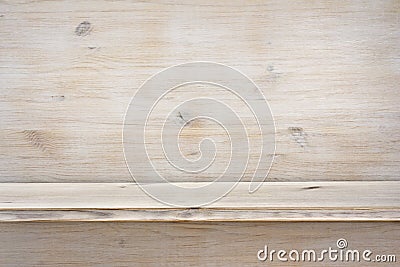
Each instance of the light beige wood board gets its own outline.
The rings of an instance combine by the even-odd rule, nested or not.
[[[130,182],[131,178],[124,161],[121,137],[124,114],[131,98],[142,83],[153,74],[174,64],[200,60],[220,62],[236,68],[254,80],[269,101],[276,123],[276,157],[269,176],[270,181],[400,180],[400,95],[399,91],[400,73],[400,1],[248,1],[194,1],[183,3],[179,1],[0,1],[0,181],[5,182]],[[193,153],[196,132],[219,135],[209,124],[196,123],[188,127],[183,142],[183,149],[189,154]],[[194,178],[183,175],[174,176],[173,181],[208,181],[216,176],[211,174]],[[204,95],[216,95],[229,100],[222,92],[210,90]],[[172,103],[179,102],[181,94],[171,97]],[[194,89],[187,94],[200,94]]]
[[[346,238],[349,249],[363,251],[367,249],[373,251],[373,258],[377,255],[397,255],[398,262],[400,227],[399,223],[260,223],[121,223],[92,223],[0,223],[0,237],[4,245],[0,246],[0,264],[5,267],[18,266],[133,266],[295,266],[396,266],[397,263],[333,262],[297,262],[293,263],[274,261],[261,262],[257,261],[257,252],[268,245],[270,249],[301,250],[306,249],[320,251],[331,247],[335,250],[337,239]]]
[[[400,221],[400,187],[398,182],[348,182],[277,182],[265,183],[256,193],[248,194],[248,183],[240,183],[228,194],[221,199],[209,205],[198,208],[179,208],[163,204],[153,199],[142,191],[137,184],[103,183],[9,183],[0,185],[0,222],[13,221],[17,222],[24,221]],[[143,187],[161,187],[166,185],[150,184]],[[167,195],[169,190],[159,190]],[[176,198],[189,198],[181,195]],[[205,185],[197,182],[196,186]],[[217,185],[223,186],[221,182]],[[177,184],[183,186],[189,185]]]

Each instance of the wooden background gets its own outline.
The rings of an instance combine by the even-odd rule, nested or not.
[[[142,83],[153,74],[174,64],[200,60],[220,62],[236,68],[250,77],[260,88],[269,102],[276,124],[276,157],[268,181],[400,180],[400,164],[400,58],[400,1],[251,1],[245,4],[240,1],[67,1],[0,1],[0,87],[0,181],[6,182],[132,182],[124,160],[121,137],[124,115],[131,98]],[[189,144],[194,143],[193,136],[197,130],[217,134],[210,125],[198,123],[186,128]],[[187,181],[193,178],[182,175],[174,177],[172,181]],[[195,181],[208,181],[216,175],[211,173],[209,177],[197,177]],[[193,153],[192,146],[187,146],[187,154]],[[178,94],[171,99],[179,102]],[[223,94],[210,90],[210,94]],[[246,175],[243,181],[250,181]]]
[[[334,244],[338,238],[347,238],[351,248],[368,248],[383,254],[399,254],[400,234],[400,32],[400,0],[308,1],[304,0],[266,1],[175,1],[171,0],[137,1],[41,1],[0,1],[0,241],[0,266],[256,266],[256,252],[268,243],[277,248],[322,249]],[[194,209],[170,209],[148,197],[133,183],[124,160],[122,138],[124,115],[131,98],[146,79],[169,66],[198,60],[218,62],[237,68],[257,84],[270,104],[276,127],[276,156],[266,184],[254,195],[247,194],[247,175],[232,193],[209,207]],[[182,150],[188,155],[196,155],[197,133],[220,137],[220,132],[207,122],[189,124],[182,136]],[[173,182],[208,182],[215,174],[194,177],[180,175],[172,178]],[[237,103],[222,91],[205,90],[204,95],[221,97]],[[180,103],[183,92],[168,99],[172,103]],[[198,89],[191,88],[186,95],[200,95]],[[164,161],[155,155],[154,161],[160,165]],[[304,266],[322,266],[311,262]],[[288,266],[275,261],[274,266]],[[343,263],[328,263],[334,267]]]
[[[398,223],[324,223],[245,223],[156,223],[106,223],[93,222],[89,223],[35,223],[3,224],[0,236],[3,240],[13,240],[13,252],[6,246],[0,246],[0,255],[10,256],[0,260],[4,266],[155,266],[294,266],[394,266],[398,263],[333,262],[300,262],[292,263],[275,261],[258,262],[256,253],[266,245],[272,248],[284,249],[288,250],[295,249],[302,250],[306,248],[320,250],[336,247],[336,242],[345,232],[350,248],[359,250],[370,249],[376,254],[385,252],[399,255],[400,251],[397,243],[393,242],[392,233],[400,231]],[[26,240],[35,240],[34,246]]]

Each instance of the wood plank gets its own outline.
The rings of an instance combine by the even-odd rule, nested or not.
[[[86,208],[64,209],[11,209],[0,210],[0,222],[122,222],[126,221],[133,222],[235,222],[341,222],[400,222],[400,208],[333,208],[329,209],[315,208],[311,209],[303,208],[267,208],[262,209],[242,208],[243,209],[227,208],[200,208],[196,209],[186,208],[175,209],[171,208],[143,209],[90,209]]]
[[[151,198],[142,191],[137,184],[131,183],[65,183],[31,183],[27,184],[11,183],[0,185],[0,221],[341,221],[400,221],[400,182],[378,182],[282,182],[266,183],[255,193],[249,195],[248,190],[249,183],[239,183],[236,188],[218,201],[200,208],[179,208],[165,205]],[[149,186],[164,186],[162,185],[145,185]]]
[[[65,2],[53,1],[1,1],[0,7],[0,182],[132,182],[124,160],[121,138],[124,113],[131,98],[143,82],[155,73],[174,64],[197,60],[216,61],[235,67],[250,77],[260,88],[269,102],[275,118],[277,147],[275,161],[269,176],[269,181],[290,181],[399,180],[400,166],[400,92],[398,88],[400,77],[400,5],[399,1],[376,1],[358,0],[339,4],[335,1],[237,1],[192,1],[184,4],[179,1],[74,1]],[[186,154],[196,153],[197,144],[193,138],[199,132],[220,138],[220,132],[207,123],[197,123],[188,128],[182,146]],[[219,91],[209,90],[203,93],[193,89],[185,94],[171,95],[170,104],[178,103],[184,96],[199,95],[215,95],[238,107],[237,100]],[[216,172],[201,176],[173,175],[166,170],[173,182],[194,181],[208,181],[215,178]],[[157,165],[164,166],[165,160],[156,156],[154,160]],[[251,176],[246,174],[243,181],[250,181]],[[259,168],[269,168],[262,164]]]
[[[379,263],[330,261],[326,259],[322,262],[280,262],[275,257],[274,261],[259,262],[256,253],[267,245],[269,249],[302,250],[308,249],[318,251],[331,248],[336,249],[337,239],[346,238],[349,250],[363,251],[368,249],[373,252],[371,259],[377,255],[396,255],[399,262],[400,223],[353,223],[338,222],[334,223],[256,223],[126,223],[109,223],[105,222],[79,223],[0,223],[0,238],[5,245],[0,246],[0,265],[5,267],[18,266],[156,266],[301,266],[395,266],[397,263]]]

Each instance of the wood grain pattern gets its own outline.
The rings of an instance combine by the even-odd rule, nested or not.
[[[335,262],[326,261],[322,262],[258,262],[256,253],[266,245],[271,249],[299,250],[308,249],[320,250],[336,247],[336,241],[340,238],[346,238],[349,249],[357,249],[361,251],[368,249],[373,250],[373,256],[386,254],[399,255],[400,227],[398,223],[291,223],[126,223],[93,223],[0,223],[0,238],[6,245],[0,246],[0,265],[5,267],[18,266],[163,266],[352,266],[396,266],[397,263]],[[34,240],[34,245],[29,241]]]
[[[325,249],[336,244],[337,238],[347,238],[351,249],[372,249],[377,254],[400,255],[400,89],[400,0],[312,1],[280,0],[262,1],[201,1],[155,0],[147,1],[107,0],[37,1],[0,1],[0,241],[0,266],[254,266],[259,263],[255,254],[267,244],[276,249]],[[276,126],[276,157],[267,182],[255,194],[248,194],[248,172],[234,190],[217,202],[201,208],[176,208],[163,205],[146,195],[130,177],[123,154],[122,134],[124,115],[131,98],[146,79],[166,67],[197,60],[219,62],[236,68],[251,78],[260,88],[271,106]],[[180,135],[182,152],[189,158],[198,158],[197,144],[204,135],[214,137],[224,156],[227,139],[218,127],[205,121],[197,121],[186,126]],[[192,96],[210,96],[221,99],[236,107],[246,120],[250,118],[240,101],[222,89],[191,87],[168,96],[165,103],[175,105]],[[216,172],[197,176],[169,174],[171,182],[198,186],[216,178]],[[149,143],[152,161],[162,168],[166,162],[158,153],[156,131],[149,131]],[[187,116],[201,107],[194,106],[192,110],[181,110],[176,117],[176,127],[182,127]],[[154,121],[157,125],[169,110],[166,104],[155,111]],[[257,147],[257,133],[250,129],[249,134],[253,147]],[[289,266],[289,263],[267,262],[268,266]],[[296,263],[295,266],[322,266],[317,263]],[[329,262],[322,265],[343,266],[342,262]],[[346,266],[365,266],[359,263],[346,263]],[[148,183],[148,187],[163,185]],[[259,168],[270,167],[262,163]],[[251,151],[250,158],[257,156]]]
[[[342,221],[400,221],[400,187],[398,181],[388,182],[280,182],[265,183],[257,193],[248,194],[248,183],[239,183],[234,190],[218,201],[202,208],[177,208],[163,204],[149,197],[135,183],[126,184],[110,183],[106,184],[88,183],[48,183],[44,184],[38,183],[25,184],[19,183],[0,184],[0,221],[12,221],[16,222],[25,221]],[[145,186],[162,186],[157,184]]]
[[[400,1],[355,1],[339,3],[335,1],[290,1],[192,1],[188,4],[177,1],[1,1],[0,7],[0,182],[130,182],[131,178],[124,162],[121,138],[123,118],[127,105],[139,86],[154,73],[174,64],[197,60],[215,61],[235,67],[250,77],[262,90],[270,104],[275,118],[277,133],[276,159],[269,175],[269,181],[396,180],[400,180],[400,95],[399,91],[400,71]],[[196,124],[187,129],[188,143],[185,147],[188,154],[192,153],[191,138],[197,131],[218,134],[208,124]],[[191,177],[175,176],[173,182],[190,181]],[[197,177],[195,181],[209,181],[214,175]],[[171,101],[179,101],[179,96],[174,96]],[[221,92],[215,94],[227,99]]]

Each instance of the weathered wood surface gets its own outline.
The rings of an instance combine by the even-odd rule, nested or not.
[[[276,249],[324,249],[335,244],[338,238],[347,238],[351,249],[372,249],[375,253],[399,255],[400,229],[400,122],[400,1],[277,1],[163,1],[36,1],[0,1],[0,183],[0,266],[254,266],[258,263],[256,253],[267,244]],[[202,208],[190,209],[165,206],[149,197],[133,183],[125,163],[121,138],[126,107],[140,85],[153,74],[172,65],[196,60],[220,62],[236,68],[254,80],[268,100],[275,118],[276,132],[276,156],[268,180],[255,194],[248,194],[249,174],[233,191],[217,202]],[[199,136],[212,136],[224,146],[227,137],[213,124],[198,120],[184,128],[181,137],[183,154],[196,159]],[[211,96],[220,98],[244,112],[239,100],[219,89],[191,87],[170,95],[166,102],[177,106],[183,99],[195,96]],[[172,182],[207,182],[216,177],[215,172],[194,177],[169,173]],[[187,109],[176,118],[178,128],[185,123]],[[168,111],[166,106],[156,110],[155,123]],[[155,164],[162,167],[166,160],[152,153]],[[288,263],[266,262],[272,266],[288,266]],[[150,130],[150,146],[158,140]],[[329,266],[343,266],[342,262],[329,262]],[[345,266],[365,266],[359,263],[346,263]],[[322,266],[318,263],[305,263],[304,266]],[[250,137],[257,135],[250,130]]]
[[[400,86],[400,1],[354,1],[337,3],[333,1],[193,1],[184,4],[179,1],[67,1],[0,1],[0,182],[130,182],[131,178],[124,162],[121,137],[124,114],[130,100],[140,85],[154,73],[174,64],[197,60],[215,61],[235,67],[253,79],[263,92],[269,102],[275,118],[277,134],[276,156],[268,181],[396,180],[400,180]],[[187,127],[182,149],[189,154],[193,153],[196,132],[218,135],[217,131],[207,124],[197,123]],[[197,177],[196,181],[207,181],[216,177],[212,174]],[[204,95],[215,94],[229,101],[229,96],[212,90]],[[174,181],[190,181],[190,176],[175,176]],[[182,95],[171,96],[170,103],[178,103]],[[200,94],[195,90],[189,91],[187,95]]]
[[[131,183],[127,184],[111,183],[106,184],[88,183],[55,183],[32,183],[28,184],[18,183],[0,184],[0,222],[11,221],[17,222],[24,221],[400,221],[400,187],[398,182],[274,182],[264,184],[255,194],[248,194],[248,183],[241,183],[230,193],[218,201],[202,208],[178,208],[164,205],[149,197],[135,184]],[[155,184],[147,186],[161,186]]]
[[[396,223],[360,223],[239,223],[130,223],[106,222],[76,223],[0,223],[0,238],[3,244],[0,248],[0,265],[8,267],[13,266],[156,266],[320,266],[395,266],[399,263],[333,262],[329,261],[319,262],[280,262],[276,260],[272,262],[258,262],[256,253],[267,245],[271,249],[300,250],[311,249],[318,251],[331,247],[336,249],[336,241],[340,238],[345,238],[348,243],[348,249],[356,249],[360,251],[367,249],[373,251],[373,256],[386,254],[393,255],[400,255],[400,225]]]

